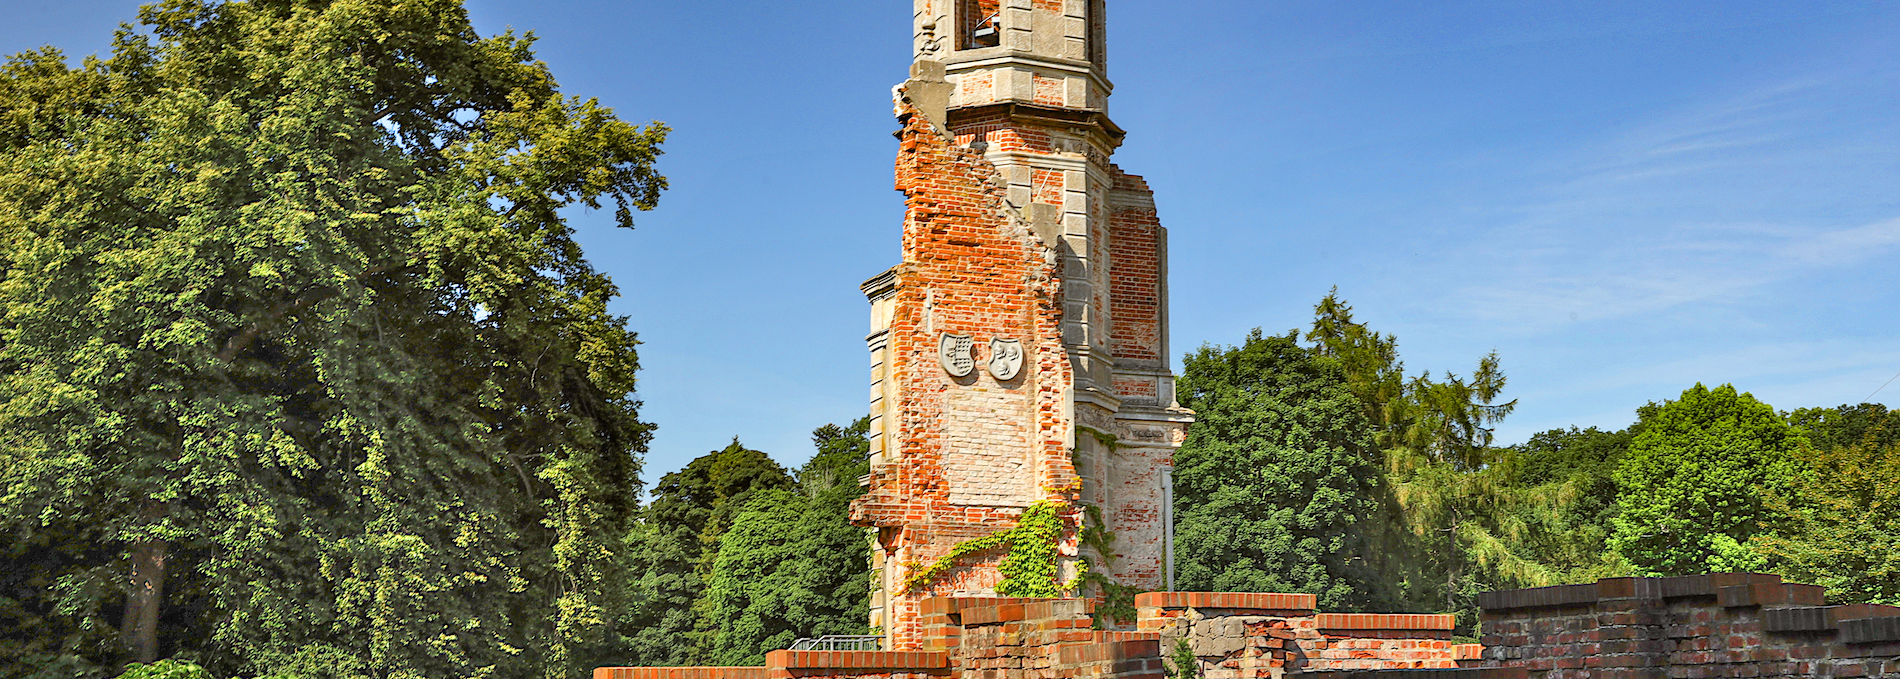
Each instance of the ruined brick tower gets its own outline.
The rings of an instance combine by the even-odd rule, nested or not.
[[[867,495],[854,506],[854,520],[874,529],[872,625],[885,631],[888,650],[918,647],[918,602],[925,596],[994,596],[1000,554],[973,554],[963,567],[913,589],[905,586],[909,570],[934,562],[959,543],[1009,528],[1037,500],[1059,500],[1068,511],[1094,505],[1116,536],[1113,559],[1104,559],[1069,538],[1061,546],[1065,579],[1081,556],[1121,584],[1156,590],[1170,586],[1171,460],[1192,417],[1175,403],[1167,337],[1166,237],[1146,183],[1109,162],[1125,133],[1108,117],[1104,0],[915,0],[912,78],[895,89],[900,142],[895,181],[906,197],[901,263],[862,286],[872,305],[871,471]]]

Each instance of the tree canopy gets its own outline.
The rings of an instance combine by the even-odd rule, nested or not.
[[[373,672],[385,677],[579,675],[595,662],[622,592],[616,550],[638,511],[640,460],[652,428],[637,418],[635,336],[605,307],[617,288],[586,262],[560,210],[612,201],[620,224],[653,205],[666,182],[652,168],[667,129],[626,124],[596,102],[564,96],[524,35],[477,36],[457,0],[170,0],[141,9],[141,27],[120,30],[110,55],[71,66],[52,48],[12,56],[0,70],[0,421],[0,514],[8,537],[0,551],[0,675],[94,677],[127,660],[194,657],[219,676],[295,670],[315,677]]]
[[[866,634],[870,587],[870,545],[863,529],[849,522],[849,503],[864,492],[857,479],[869,471],[868,416],[845,428],[827,424],[812,434],[817,454],[796,472],[796,488],[763,491],[750,498],[722,539],[703,596],[695,605],[710,662],[720,665],[760,665],[766,652],[789,647],[794,639],[837,634]]]
[[[1794,456],[1808,441],[1767,405],[1727,384],[1711,389],[1697,383],[1677,399],[1642,409],[1643,426],[1614,475],[1621,492],[1610,545],[1641,571],[1670,575],[1757,569],[1766,565],[1744,545],[1773,522],[1763,499],[1772,494],[1789,495],[1809,470]]]
[[[1196,411],[1197,421],[1175,459],[1177,586],[1187,590],[1304,592],[1316,594],[1326,609],[1362,609],[1384,598],[1367,560],[1367,546],[1358,527],[1374,510],[1379,464],[1372,428],[1338,361],[1298,345],[1298,332],[1268,337],[1255,329],[1239,347],[1204,346],[1186,358],[1178,392],[1183,405]]]
[[[707,631],[699,629],[693,606],[702,597],[725,533],[753,497],[791,488],[793,481],[787,471],[763,452],[746,448],[736,439],[725,448],[697,458],[679,471],[665,475],[656,486],[639,528],[630,536],[628,549],[633,556],[634,596],[619,625],[629,636],[629,654],[617,660],[621,664],[664,666],[704,663]]]
[[[1821,445],[1801,451],[1800,457],[1817,473],[1801,477],[1785,494],[1768,497],[1769,510],[1788,517],[1782,530],[1756,537],[1756,546],[1779,570],[1792,578],[1828,587],[1830,600],[1841,603],[1881,603],[1900,606],[1900,439],[1900,418],[1876,404],[1824,409],[1802,409],[1790,419],[1815,437]]]

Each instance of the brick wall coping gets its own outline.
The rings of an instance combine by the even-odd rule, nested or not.
[[[1356,614],[1322,613],[1317,615],[1316,626],[1322,630],[1452,630],[1455,626],[1455,616],[1442,614]]]
[[[1180,592],[1149,592],[1135,595],[1135,606],[1139,608],[1188,608],[1311,611],[1316,610],[1316,596],[1311,594],[1275,593]]]
[[[816,668],[908,670],[931,670],[948,668],[950,664],[949,654],[942,652],[912,651],[804,651],[780,650],[766,653],[767,666],[773,669],[809,669]]]
[[[1068,625],[1054,625],[1060,627],[1087,629],[1093,625],[1082,600],[1051,600],[1031,603],[1015,603],[990,606],[978,606],[962,608],[960,615],[960,623],[965,626],[992,624],[1033,620],[1043,620],[1055,623],[1075,623]]]
[[[1095,605],[1092,600],[1075,598],[1035,598],[1013,597],[930,597],[922,599],[919,603],[919,615],[960,615],[962,611],[972,608],[1008,605],[1048,604],[1058,602],[1083,602],[1083,613],[1094,613]]]
[[[1777,575],[1752,573],[1719,573],[1704,575],[1649,578],[1637,577],[1607,578],[1592,583],[1480,593],[1478,604],[1485,611],[1589,605],[1602,600],[1625,599],[1658,599],[1714,596],[1723,607],[1778,605],[1817,606],[1825,604],[1824,589],[1813,585],[1785,583]]]
[[[1860,619],[1842,620],[1839,624],[1841,642],[1849,644],[1868,644],[1888,642],[1900,642],[1900,617],[1881,617]]]
[[[1482,660],[1484,648],[1483,644],[1458,644],[1453,646],[1453,660],[1459,661]]]
[[[1159,642],[1163,638],[1159,632],[1128,631],[1107,631],[1094,631],[1096,641],[1101,642],[1153,641]]]
[[[1529,675],[1525,668],[1466,668],[1464,669],[1402,669],[1380,670],[1357,670],[1306,672],[1288,676],[1296,676],[1300,679],[1528,679]]]
[[[769,669],[763,666],[749,667],[688,666],[690,667],[602,667],[594,669],[593,679],[768,679]]]
[[[1865,604],[1842,606],[1796,607],[1770,609],[1763,612],[1763,630],[1771,632],[1802,632],[1836,630],[1845,622],[1870,619],[1900,617],[1900,607]]]

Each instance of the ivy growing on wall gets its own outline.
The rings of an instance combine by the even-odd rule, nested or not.
[[[1089,557],[1078,557],[1074,576],[1063,582],[1060,577],[1059,543],[1073,531],[1081,545],[1091,547],[1105,560],[1114,560],[1114,533],[1107,531],[1100,509],[1090,504],[1050,499],[1033,503],[1012,528],[954,545],[950,552],[925,568],[911,563],[905,582],[906,591],[917,591],[963,563],[970,556],[997,549],[1008,549],[998,566],[1002,579],[995,589],[998,596],[1048,598],[1074,596],[1087,585],[1093,584],[1102,590],[1105,601],[1097,610],[1122,622],[1135,620],[1134,597],[1141,589],[1117,583],[1105,573],[1095,571]],[[1117,443],[1113,436],[1080,427],[1112,450]],[[1079,480],[1075,488],[1045,488],[1052,493],[1080,491]],[[1077,515],[1076,506],[1081,509],[1072,526],[1069,517]]]
[[[1003,578],[996,589],[998,595],[1012,597],[1060,597],[1073,590],[1077,582],[1059,583],[1058,545],[1069,528],[1064,516],[1068,503],[1057,500],[1042,500],[1031,505],[1013,528],[956,544],[950,552],[926,568],[912,568],[905,581],[906,590],[915,591],[936,580],[972,555],[1000,548],[1009,549],[998,566]]]

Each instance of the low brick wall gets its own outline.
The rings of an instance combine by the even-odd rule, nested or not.
[[[1169,592],[1137,595],[1138,629],[1161,633],[1163,653],[1170,652],[1178,638],[1188,638],[1207,679],[1257,679],[1347,670],[1459,669],[1458,647],[1450,640],[1455,621],[1450,615],[1317,613],[1314,609],[1316,601],[1313,595]]]
[[[789,679],[793,678],[914,679],[946,679],[953,674],[947,654],[939,652],[839,651],[799,651],[781,650],[767,653],[765,666],[741,667],[606,667],[595,669],[594,679]]]
[[[1164,675],[1160,652],[1160,636],[1152,633],[1093,630],[1093,603],[1082,599],[977,599],[935,598],[922,601],[921,619],[927,649],[947,649],[960,676],[969,679],[1053,679],[1071,677],[1130,679],[1162,679]]]
[[[1826,606],[1821,587],[1781,582],[1779,576],[1739,573],[1663,578],[1612,578],[1588,584],[1493,592],[1481,595],[1484,666],[1525,668],[1533,679],[1643,679],[1724,677],[1900,677],[1900,606]]]
[[[600,668],[594,679],[1165,679],[1164,659],[1179,638],[1189,638],[1207,679],[1247,679],[1377,677],[1381,679],[1522,679],[1524,670],[1500,667],[1459,672],[1460,660],[1480,656],[1480,648],[1451,644],[1452,618],[1442,615],[1324,614],[1314,611],[1315,597],[1301,594],[1207,593],[1166,592],[1137,595],[1137,631],[1094,630],[1094,603],[1085,599],[929,598],[917,602],[921,651],[840,652],[778,651],[767,654],[767,666],[744,668]]]
[[[594,679],[769,679],[769,672],[767,667],[722,667],[696,666],[694,667],[609,667],[597,668],[594,673]]]

